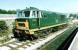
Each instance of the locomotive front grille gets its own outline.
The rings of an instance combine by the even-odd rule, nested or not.
[[[25,24],[23,23],[18,23],[18,26],[25,27]]]
[[[27,20],[23,22],[21,22],[17,21],[16,24],[16,28],[19,29],[26,29],[24,30],[29,29],[28,21]]]

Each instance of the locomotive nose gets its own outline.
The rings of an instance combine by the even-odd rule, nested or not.
[[[28,20],[22,22],[20,21],[16,21],[16,28],[19,29],[29,29],[29,27]]]

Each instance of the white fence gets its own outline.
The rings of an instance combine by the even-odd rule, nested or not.
[[[16,14],[0,14],[0,20],[12,19],[13,19],[17,18]]]
[[[16,14],[0,14],[0,21],[5,21],[10,30],[12,30],[13,24],[11,24],[15,21],[16,17],[17,19]]]

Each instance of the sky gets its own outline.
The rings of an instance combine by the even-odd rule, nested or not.
[[[78,0],[0,0],[0,9],[11,10],[21,9],[25,9],[27,7],[34,7],[38,8],[42,10],[54,11],[57,12],[70,13],[75,13],[73,12],[77,13],[78,11]]]

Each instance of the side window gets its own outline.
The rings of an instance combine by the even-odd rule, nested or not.
[[[32,13],[32,16],[36,17],[36,14],[34,10]]]
[[[41,12],[39,11],[32,11],[32,17],[35,18],[41,18]]]
[[[37,10],[37,17],[39,17],[39,12]]]
[[[37,11],[37,17],[40,18],[41,18],[41,12],[39,11]]]

